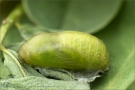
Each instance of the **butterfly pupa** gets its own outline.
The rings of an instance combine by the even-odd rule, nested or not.
[[[42,33],[34,36],[28,40],[20,47],[19,52],[19,59],[24,62],[31,65],[36,66],[43,67],[60,68],[70,70],[106,70],[109,64],[109,54],[105,45],[101,40],[94,36],[87,33],[75,31],[62,31],[64,32],[50,33]]]

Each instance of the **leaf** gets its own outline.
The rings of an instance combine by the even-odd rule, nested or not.
[[[10,73],[9,69],[6,68],[3,63],[0,57],[0,78],[6,78]]]
[[[27,40],[33,36],[40,33],[47,31],[47,29],[42,26],[36,26],[29,24],[20,24],[18,28],[20,33],[24,40]]]
[[[75,81],[86,82],[90,84],[90,82],[93,82],[97,77],[101,77],[102,76],[98,75],[98,71],[83,71],[85,70],[81,71],[74,71],[62,69],[54,68],[46,68],[36,67],[36,71],[37,70],[43,75],[48,78],[56,79],[60,80],[71,81]]]
[[[134,90],[135,88],[135,81],[126,89],[129,90]]]
[[[23,39],[20,34],[16,27],[11,27],[9,31],[7,33],[5,39],[4,37],[3,45],[5,46],[9,46],[22,41]]]
[[[24,42],[25,41],[21,41],[23,42],[13,43],[5,47],[7,48],[15,51],[18,52],[18,51],[20,47]]]
[[[57,1],[41,0],[36,1],[32,2],[31,0],[22,0],[23,6],[24,9],[27,16],[35,23],[43,26],[46,28],[50,28],[50,31],[54,29],[56,29],[56,31],[71,30],[75,30],[92,33],[96,32],[100,30],[106,26],[113,20],[120,8],[122,3],[122,0],[107,0],[109,1],[103,0],[85,0],[81,1],[71,0],[62,1],[58,0]]]
[[[134,18],[134,14],[135,10],[134,5],[135,1],[131,0],[132,1],[125,1],[123,6],[122,9],[119,14],[112,23],[105,28],[105,29],[100,32],[95,34],[96,36],[102,40],[103,40],[107,47],[110,53],[110,68],[107,74],[102,78],[97,79],[93,84],[92,90],[117,90],[123,90],[127,89],[132,82],[135,81],[134,75],[135,75],[134,69],[135,71],[134,65],[135,67],[134,58],[135,58],[134,55],[135,55],[134,50],[134,38],[135,40],[134,34],[135,36],[134,32],[135,28],[134,24],[135,22],[133,18]]]
[[[70,81],[74,81],[75,79],[70,72],[66,71],[68,70],[60,69],[50,68],[46,68],[36,67],[36,71],[37,70],[43,75],[48,78],[59,80]]]
[[[77,90],[82,89],[80,90],[84,89],[82,90],[86,89],[84,90],[90,90],[89,85],[85,83],[81,82],[71,81],[62,81],[47,79],[40,77],[31,76],[23,78],[15,79],[1,80],[0,83],[0,88],[5,89],[3,90],[8,90],[12,89],[17,90],[63,90],[70,89],[74,90],[72,89],[76,90],[75,89]]]
[[[10,75],[10,72],[8,68],[4,66],[3,62],[3,58],[2,51],[0,51],[0,79],[3,78],[7,78],[8,75]]]

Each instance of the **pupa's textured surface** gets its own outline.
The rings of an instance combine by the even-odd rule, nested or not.
[[[34,66],[49,67],[60,68],[72,70],[106,70],[109,64],[109,54],[103,42],[94,36],[87,33],[80,32],[74,31],[63,31],[65,32],[51,33],[42,33],[35,36],[31,38],[22,45],[19,50],[19,59],[26,63]]]

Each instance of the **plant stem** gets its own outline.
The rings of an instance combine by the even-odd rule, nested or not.
[[[16,7],[15,8],[9,15],[6,19],[2,21],[2,25],[0,29],[1,29],[0,32],[0,43],[2,43],[5,36],[10,27],[13,25],[16,20],[18,20],[18,19],[24,12],[21,4],[20,4]]]
[[[0,50],[1,50],[10,56],[17,64],[21,71],[24,76],[25,78],[26,76],[25,72],[22,67],[18,61],[6,48],[1,44],[0,45]]]
[[[2,21],[2,25],[0,29],[1,29],[0,32],[0,50],[1,50],[10,56],[16,63],[20,69],[23,75],[26,76],[25,72],[20,64],[16,58],[2,45],[3,40],[6,34],[10,27],[14,24],[17,19],[18,21],[18,19],[24,12],[21,4],[19,4],[9,15],[6,19]]]

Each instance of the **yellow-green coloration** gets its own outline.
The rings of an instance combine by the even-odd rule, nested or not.
[[[19,52],[19,56],[20,60],[21,60],[28,64],[36,66],[47,67],[60,68],[72,70],[106,70],[109,64],[109,54],[107,51],[106,47],[103,42],[94,36],[90,35],[91,34],[81,32],[73,31],[63,31],[65,32],[53,33],[42,33],[35,36],[30,39],[20,47]]]

